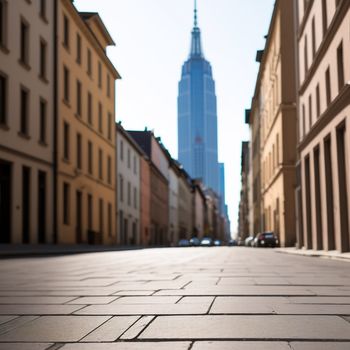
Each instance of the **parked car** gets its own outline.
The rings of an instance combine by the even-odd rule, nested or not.
[[[196,237],[192,237],[189,242],[190,242],[190,245],[193,246],[199,246],[200,244],[200,239],[199,239]]]
[[[205,237],[201,240],[200,245],[201,246],[207,246],[205,247],[211,246],[213,245],[213,241],[212,238],[208,237]]]
[[[190,244],[189,240],[185,239],[180,239],[178,243],[178,247],[189,247],[190,245]]]
[[[251,247],[254,240],[254,236],[250,236],[246,238],[245,241],[245,246],[247,247]]]
[[[273,232],[264,232],[259,234],[258,234],[254,240],[253,246],[256,247],[273,247],[273,248],[279,245],[279,241],[277,237]]]
[[[217,239],[215,240],[214,241],[214,246],[221,246],[222,245],[222,241]]]
[[[231,246],[237,246],[238,244],[237,240],[231,239],[228,241],[228,245]]]

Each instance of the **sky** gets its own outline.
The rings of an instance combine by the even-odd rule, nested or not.
[[[191,32],[193,25],[194,0],[75,0],[74,3],[79,11],[98,12],[117,46],[108,48],[107,53],[122,78],[116,85],[116,121],[121,121],[124,128],[131,130],[153,129],[156,136],[160,136],[164,145],[168,148],[173,158],[177,159],[177,96],[182,64],[188,58],[190,47]],[[225,163],[225,171],[226,201],[229,207],[229,214],[231,221],[231,231],[234,235],[237,230],[238,210],[241,183],[240,173],[241,167],[241,142],[249,139],[249,128],[244,122],[245,110],[250,108],[259,66],[255,61],[256,51],[264,48],[265,40],[273,10],[274,0],[197,0],[198,12],[198,22],[202,35],[202,45],[205,57],[211,64],[216,85],[218,124],[218,137],[219,161]]]

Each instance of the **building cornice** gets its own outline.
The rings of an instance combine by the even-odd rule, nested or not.
[[[309,85],[319,66],[323,59],[325,54],[333,40],[338,31],[338,29],[347,13],[350,7],[350,0],[343,0],[339,6],[329,27],[326,33],[325,37],[316,53],[315,57],[308,71],[304,80],[299,89],[299,95],[303,94]]]
[[[298,145],[298,149],[301,153],[310,143],[323,129],[325,127],[345,108],[349,106],[350,96],[350,82],[348,82],[343,88],[335,99],[312,127],[308,134],[305,137]]]

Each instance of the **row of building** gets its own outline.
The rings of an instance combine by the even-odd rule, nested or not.
[[[173,160],[159,139],[150,131],[126,132],[120,124],[115,124],[115,81],[121,77],[106,54],[106,48],[115,44],[98,13],[78,12],[71,0],[0,0],[0,243],[50,243],[73,244],[79,243],[165,245],[175,244],[179,238],[208,235],[224,238],[228,228],[227,221],[220,211],[220,198],[196,180],[190,178],[180,164]]]
[[[264,51],[257,51],[257,60],[260,64],[254,95],[250,109],[246,111],[245,120],[250,129],[250,140],[242,145],[242,187],[239,211],[239,234],[242,238],[264,231],[274,231],[279,237],[282,246],[295,246],[306,249],[350,251],[350,202],[350,68],[350,2],[346,0],[296,0],[290,1],[276,0]]]

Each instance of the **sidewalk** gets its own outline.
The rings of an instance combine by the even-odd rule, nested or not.
[[[343,260],[348,261],[350,262],[350,253],[340,253],[339,251],[335,251],[313,250],[299,249],[292,247],[294,248],[278,248],[274,250],[279,253],[284,253],[298,255],[313,257],[317,257],[331,259],[345,261]]]
[[[0,258],[22,257],[35,256],[63,255],[76,254],[80,254],[98,252],[107,252],[129,250],[135,250],[142,249],[145,247],[139,246],[118,246],[96,245],[89,245],[85,244],[77,245],[62,245],[48,244],[34,245],[30,244],[26,245],[22,244],[0,244]]]

